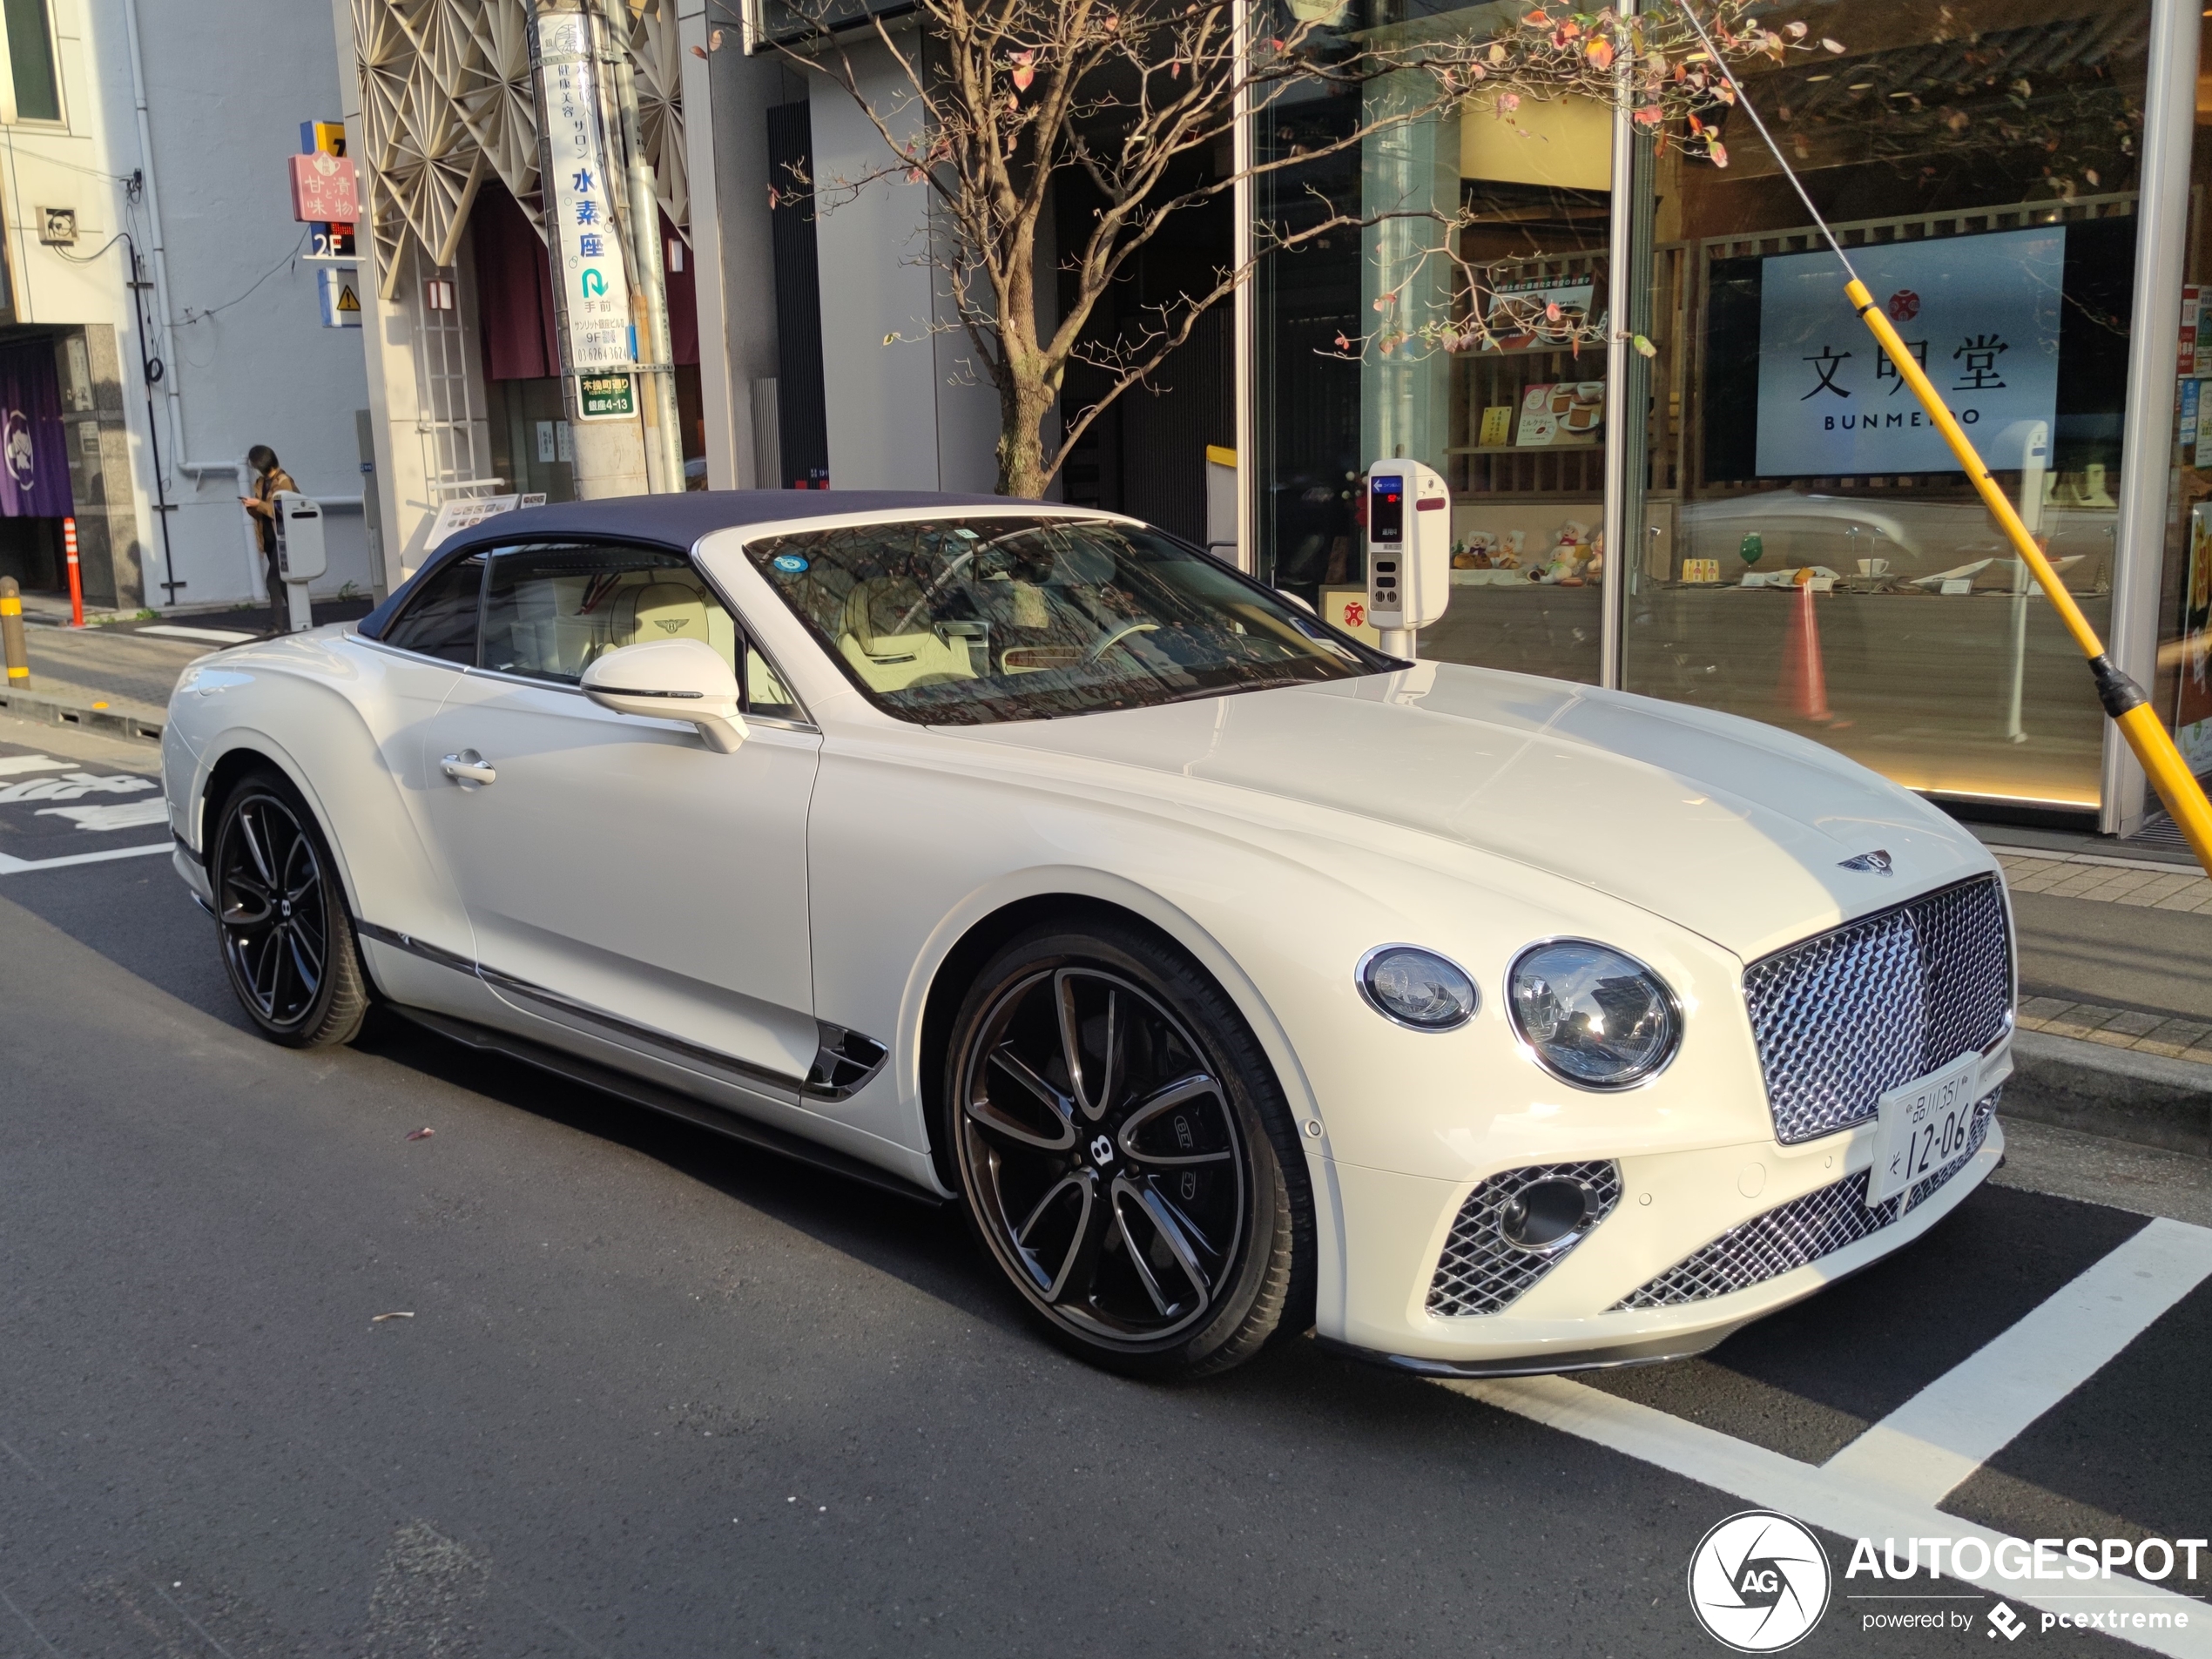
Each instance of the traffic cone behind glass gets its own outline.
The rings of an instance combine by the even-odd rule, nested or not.
[[[1791,716],[1808,722],[1826,723],[1832,718],[1826,697],[1824,666],[1814,604],[1816,597],[1809,583],[1801,582],[1788,627],[1777,698]]]

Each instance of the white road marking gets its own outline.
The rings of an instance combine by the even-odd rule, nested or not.
[[[56,759],[42,754],[36,755],[0,757],[0,776],[8,776],[38,771],[67,770],[78,763]]]
[[[152,778],[132,774],[98,775],[78,770],[60,778],[37,778],[0,787],[0,805],[34,799],[72,800],[94,793],[132,794],[158,787]]]
[[[114,860],[171,853],[172,842],[160,842],[124,848],[117,848],[40,860],[28,860],[0,853],[0,876]]]
[[[1859,1483],[1631,1400],[1622,1399],[1557,1375],[1487,1381],[1442,1381],[1441,1386],[1669,1470],[1681,1476],[1851,1539],[1977,1538],[1993,1552],[2006,1535],[1902,1498],[1893,1490]],[[2114,1583],[2119,1595],[2142,1610],[2188,1615],[2187,1627],[2109,1632],[2120,1639],[2176,1659],[2212,1659],[2212,1612],[2202,1601],[2128,1578]],[[1999,1578],[1993,1570],[1972,1578],[1947,1571],[1943,1576],[1973,1584],[2010,1602],[2073,1615],[2086,1599],[2080,1592],[2045,1595],[2035,1581]]]
[[[1857,1485],[1889,1489],[1904,1501],[1935,1505],[2033,1421],[2066,1398],[2212,1273],[2212,1230],[2158,1217],[1962,1363],[1932,1383],[1831,1459],[1824,1472]]]
[[[145,626],[133,631],[139,634],[229,644],[246,643],[260,637],[255,633],[227,630],[212,629],[172,624]]]
[[[37,809],[36,816],[59,816],[71,820],[78,831],[106,832],[167,822],[168,809],[165,799],[156,799],[112,805],[51,807]]]

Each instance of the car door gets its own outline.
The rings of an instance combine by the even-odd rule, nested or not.
[[[427,732],[434,831],[474,928],[481,974],[509,1003],[535,1016],[787,1098],[815,1062],[804,832],[821,741],[703,577],[682,555],[643,546],[600,543],[502,547],[489,561],[478,662],[455,685]],[[583,668],[604,651],[651,638],[700,637],[731,660],[747,691],[749,736],[733,754],[715,753],[688,724],[621,716],[594,705],[577,686]]]

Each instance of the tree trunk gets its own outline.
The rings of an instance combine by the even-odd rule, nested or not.
[[[997,447],[998,469],[996,493],[1012,497],[1031,499],[1041,498],[1050,480],[1044,463],[1042,428],[1055,400],[1040,380],[1022,374],[1017,364],[1007,366],[1005,386],[1001,388],[1001,430]]]

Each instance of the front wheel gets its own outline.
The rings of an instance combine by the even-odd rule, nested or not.
[[[313,814],[289,782],[275,772],[255,772],[234,788],[222,806],[208,861],[225,966],[239,1003],[263,1035],[286,1047],[313,1048],[346,1042],[359,1032],[369,1005],[368,989],[343,894]]]
[[[1123,1372],[1163,1379],[1204,1375],[1242,1362],[1278,1332],[1302,1330],[1310,1320],[1313,1226],[1302,1153],[1275,1076],[1243,1020],[1218,988],[1184,957],[1134,929],[1104,927],[1090,932],[1040,928],[1002,948],[969,990],[949,1043],[944,1118],[971,1224],[1009,1280],[1056,1339],[1082,1358]]]

